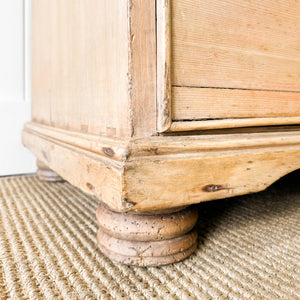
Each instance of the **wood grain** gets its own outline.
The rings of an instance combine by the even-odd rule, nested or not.
[[[283,127],[281,130],[270,130],[263,132],[241,133],[237,130],[232,133],[224,133],[212,134],[209,130],[205,135],[197,134],[193,135],[171,136],[161,136],[144,139],[133,140],[129,145],[127,162],[141,161],[172,158],[177,157],[192,157],[196,156],[203,157],[208,155],[230,154],[234,152],[253,151],[276,151],[276,148],[281,147],[283,148],[296,147],[300,144],[300,134],[299,127],[297,131],[293,130],[285,131]]]
[[[165,209],[206,201],[261,191],[286,174],[300,168],[300,131],[230,134],[182,136],[161,136],[148,138],[128,140],[123,151],[128,155],[113,158],[106,156],[103,152],[88,148],[84,149],[56,139],[56,130],[35,131],[26,127],[23,133],[23,143],[41,160],[48,166],[66,180],[90,194],[98,197],[106,204],[114,210],[122,212],[131,211],[147,211]],[[97,145],[102,148],[100,138]],[[103,145],[107,145],[106,138]]]
[[[129,3],[129,33],[130,47],[129,51],[130,63],[129,69],[130,79],[130,110],[132,121],[132,135],[135,137],[141,137],[156,134],[156,14],[155,12],[156,0],[151,0],[146,1],[142,0],[131,0]]]
[[[122,211],[124,208],[122,208],[122,163],[119,163],[112,159],[96,154],[91,151],[82,149],[57,140],[49,135],[45,136],[41,135],[29,130],[25,129],[22,134],[22,140],[24,145],[40,160],[64,179],[84,191],[103,200],[108,205],[118,210]],[[129,204],[125,201],[125,207]]]
[[[34,121],[52,126],[88,133],[123,137],[131,135],[132,130],[130,121],[129,98],[129,80],[128,71],[129,67],[128,10],[128,0],[115,1],[105,0],[74,1],[70,0],[32,0],[32,117]]]
[[[282,117],[291,117],[300,116],[300,93],[250,90],[230,89],[200,88],[172,87],[172,116],[173,120],[182,120],[186,119],[190,120],[228,118],[259,118]]]
[[[300,41],[300,2],[280,1],[246,1],[234,2],[229,0],[213,1],[173,0],[169,5],[172,9],[168,15],[162,15],[163,9],[160,8],[165,1],[159,1],[157,10],[158,20],[158,50],[168,49],[169,55],[158,54],[158,67],[162,77],[158,73],[158,107],[165,107],[172,116],[172,122],[165,117],[162,112],[158,110],[158,123],[163,124],[159,119],[160,118],[168,124],[161,131],[180,131],[274,125],[295,124],[299,123],[300,61],[299,49]],[[162,91],[171,85],[173,90],[164,99],[159,93],[160,86]],[[171,70],[171,74],[162,73],[166,65]],[[171,36],[166,37],[165,32],[171,32]]]
[[[223,130],[234,128],[238,130],[243,131],[244,129],[251,130],[250,127],[276,126],[283,125],[300,125],[300,117],[271,117],[269,118],[235,118],[237,119],[232,118],[224,119],[212,120],[184,121],[172,122],[169,132],[186,132],[185,133],[192,131],[200,133],[204,130],[225,129]],[[276,131],[276,128],[273,129]]]
[[[164,157],[154,157],[150,160],[146,161],[137,161],[126,164],[124,174],[124,188],[126,191],[126,197],[130,203],[135,203],[130,209],[139,211],[163,209],[174,206],[188,205],[205,201],[225,198],[262,191],[281,177],[291,172],[300,168],[300,144],[288,147],[275,147],[270,150],[266,149],[250,149],[245,145],[244,149],[237,150],[206,153],[201,152],[189,155],[172,155]]]
[[[171,125],[172,120],[171,105],[171,91],[172,93],[171,84],[171,24],[171,2],[168,0],[157,0],[156,15],[157,13],[157,132],[163,132],[168,130]]]
[[[92,152],[100,155],[117,161],[121,161],[125,160],[128,154],[128,150],[127,150],[129,142],[125,139],[101,136],[62,129],[41,124],[32,122],[28,122],[25,126],[26,131],[36,135],[48,136],[56,140],[76,147],[80,149],[86,150],[87,149]]]
[[[22,141],[41,162],[72,184],[91,195],[97,197],[105,204],[97,214],[100,227],[98,234],[99,247],[109,257],[122,263],[140,265],[160,265],[182,260],[196,249],[196,232],[192,229],[196,222],[197,214],[184,207],[195,203],[261,191],[286,174],[300,168],[300,130],[295,126],[293,131],[275,129],[264,132],[218,133],[199,132],[175,134],[170,131],[249,126],[289,124],[300,125],[300,2],[295,0],[262,1],[204,0],[92,0],[86,1],[32,0],[32,122],[25,124]]]
[[[219,87],[293,91],[300,91],[300,2],[283,0],[275,1],[270,0],[236,1],[228,0],[216,1],[172,0],[172,84],[178,86]]]

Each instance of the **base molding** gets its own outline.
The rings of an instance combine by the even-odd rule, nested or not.
[[[230,197],[260,191],[266,188],[281,177],[295,170],[300,168],[300,130],[252,133],[242,133],[184,136],[161,136],[139,139],[119,139],[79,133],[34,123],[27,123],[23,132],[23,142],[37,157],[54,171],[69,182],[90,194],[98,197],[113,210],[121,212],[132,211],[151,211],[189,205],[210,200]]]

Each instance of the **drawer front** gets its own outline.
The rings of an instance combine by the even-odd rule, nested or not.
[[[165,76],[169,76],[169,81],[165,79],[164,84],[170,85],[164,89],[168,90],[170,115],[170,122],[196,121],[199,128],[208,121],[213,120],[213,124],[220,124],[216,127],[227,127],[225,119],[232,119],[236,120],[234,127],[242,126],[247,123],[244,119],[252,119],[249,124],[259,125],[264,118],[264,125],[285,124],[299,122],[300,112],[300,1],[272,0],[235,1],[229,0],[214,1],[206,0],[171,0],[169,7],[158,4],[158,42],[165,43],[165,49],[162,45],[158,50],[165,50],[163,57],[166,61],[164,67],[162,59],[158,59],[158,69],[170,68],[164,71]]]

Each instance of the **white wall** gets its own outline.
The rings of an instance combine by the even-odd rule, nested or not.
[[[1,39],[0,50],[0,176],[15,174],[30,173],[36,170],[34,157],[28,150],[24,148],[21,142],[21,133],[24,123],[30,119],[30,19],[30,1],[26,0],[0,0],[0,35]]]

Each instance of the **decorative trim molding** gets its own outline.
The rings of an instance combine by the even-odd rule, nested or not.
[[[23,6],[24,4],[24,95],[26,103],[31,101],[31,0],[25,0]]]
[[[124,140],[68,131],[34,123],[27,123],[23,132],[23,143],[43,162],[63,178],[90,194],[98,197],[112,209],[118,211],[147,211],[164,209],[250,193],[261,191],[286,174],[300,168],[300,131],[285,131],[257,133],[246,133],[186,136],[160,136],[148,138]]]
[[[108,145],[108,140],[103,137],[104,142],[98,141],[98,147],[96,139],[87,134],[79,134],[34,123],[27,123],[22,134],[22,142],[39,160],[64,179],[88,193],[99,198],[109,206],[119,211],[123,211],[127,204],[125,200],[123,204],[122,190],[124,161],[116,159],[118,155],[108,155],[101,150]],[[109,145],[116,154],[122,152],[122,146],[118,147]]]
[[[49,139],[61,142],[65,144],[68,144],[79,149],[87,150],[88,151],[110,159],[122,162],[126,160],[128,153],[128,142],[124,139],[114,138],[83,133],[62,129],[36,123],[30,122],[25,124],[24,131],[30,133]]]

